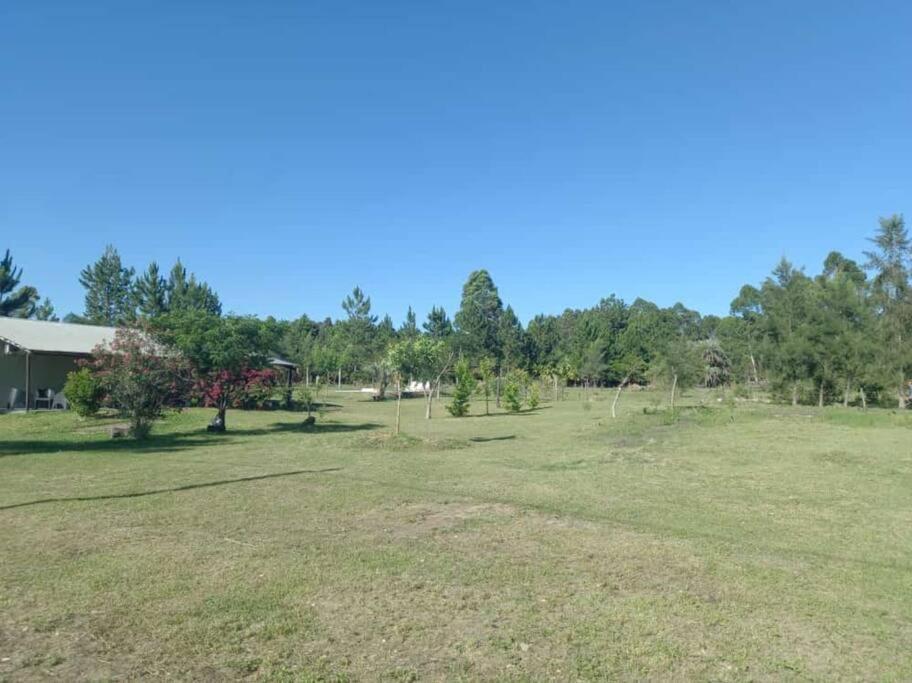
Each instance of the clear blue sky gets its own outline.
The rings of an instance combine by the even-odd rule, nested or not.
[[[306,2],[4,0],[0,8],[0,248],[10,247],[28,277],[64,313],[83,309],[78,272],[112,242],[138,270],[154,259],[169,267],[177,256],[219,292],[227,310],[280,317],[341,315],[339,301],[357,283],[372,296],[376,310],[400,321],[410,303],[422,318],[433,303],[454,311],[467,273],[484,266],[521,317],[590,305],[612,292],[631,302],[638,294],[667,306],[679,300],[704,312],[724,313],[742,283],[760,281],[783,253],[814,272],[830,248],[858,257],[879,215],[912,210],[912,3],[897,2],[440,2]]]

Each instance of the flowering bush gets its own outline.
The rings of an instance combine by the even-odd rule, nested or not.
[[[149,435],[153,421],[161,416],[165,406],[171,404],[179,404],[184,394],[189,378],[188,366],[182,358],[168,349],[154,343],[144,331],[133,329],[118,329],[111,344],[95,348],[91,359],[84,365],[103,389],[106,403],[128,417],[130,422],[130,434],[137,439],[143,439]]]

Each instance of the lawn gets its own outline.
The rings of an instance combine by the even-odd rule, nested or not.
[[[403,437],[389,437],[396,405],[330,393],[331,406],[312,432],[299,429],[300,413],[229,411],[227,435],[209,435],[203,429],[212,412],[192,410],[168,417],[147,446],[108,438],[102,422],[63,414],[0,415],[0,680],[157,678],[305,680],[582,679],[912,679],[912,415],[741,403],[734,409],[706,394],[693,394],[677,421],[643,411],[659,397],[645,391],[623,397],[619,420],[610,419],[610,394],[545,404],[534,412],[453,419],[438,406],[434,420],[424,421],[422,400],[403,402]]]

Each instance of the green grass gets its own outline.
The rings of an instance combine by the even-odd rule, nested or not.
[[[389,436],[396,406],[330,393],[333,405],[312,431],[300,430],[301,414],[229,411],[227,435],[205,434],[209,410],[169,415],[147,445],[107,438],[103,422],[62,414],[0,415],[0,679],[240,678],[275,680],[778,679],[910,680],[912,667],[912,415],[740,404],[735,409],[699,393],[675,417],[651,410],[657,396],[644,392],[624,395],[619,420],[610,419],[610,394],[545,404],[533,413],[454,419],[438,405],[433,421],[424,421],[422,400],[403,402],[403,436]]]

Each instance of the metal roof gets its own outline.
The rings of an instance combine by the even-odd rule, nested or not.
[[[35,352],[86,355],[90,354],[96,346],[113,341],[117,328],[31,320],[16,318],[0,317],[0,341],[9,343],[24,350]]]

